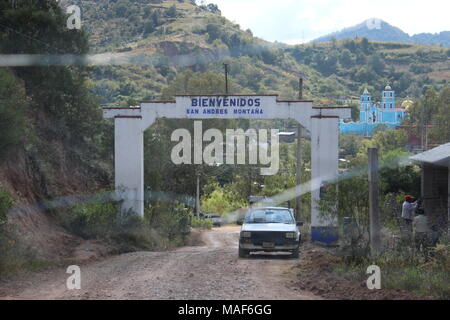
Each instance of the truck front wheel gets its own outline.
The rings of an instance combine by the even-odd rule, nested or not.
[[[298,248],[294,250],[293,249],[291,256],[291,257],[295,259],[298,258],[299,258],[299,248]]]
[[[249,254],[249,250],[243,249],[240,247],[239,248],[239,257],[242,258],[247,257]]]

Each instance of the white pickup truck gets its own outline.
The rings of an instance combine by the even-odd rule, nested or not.
[[[239,242],[239,257],[246,257],[253,251],[260,251],[273,252],[278,251],[291,252],[293,258],[299,257],[299,246],[301,239],[301,234],[299,228],[303,223],[295,220],[292,210],[288,208],[280,207],[260,207],[250,209],[247,213],[242,223]]]

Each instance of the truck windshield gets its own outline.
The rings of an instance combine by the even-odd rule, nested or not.
[[[252,211],[248,213],[245,219],[245,223],[294,223],[293,218],[289,210],[277,210],[257,209]]]

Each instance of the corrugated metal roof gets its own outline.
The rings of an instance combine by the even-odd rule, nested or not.
[[[450,166],[450,143],[446,143],[422,153],[417,154],[412,156],[408,158],[415,161],[431,163],[438,165],[446,166]]]

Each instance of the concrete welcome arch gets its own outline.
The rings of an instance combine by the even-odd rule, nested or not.
[[[323,182],[331,180],[336,177],[338,170],[338,153],[339,119],[350,118],[350,107],[314,107],[311,100],[293,101],[277,100],[277,95],[179,95],[172,101],[143,101],[139,107],[121,108],[103,108],[103,117],[114,119],[115,129],[115,186],[118,196],[123,199],[122,210],[131,210],[142,217],[144,213],[144,177],[143,173],[144,165],[143,137],[144,131],[154,123],[157,118],[208,119],[292,119],[296,121],[309,131],[311,136],[311,176],[313,185],[311,187],[311,236],[313,241],[324,241],[326,237],[323,232],[335,227],[335,222],[322,220],[316,204],[320,194],[320,187]]]

